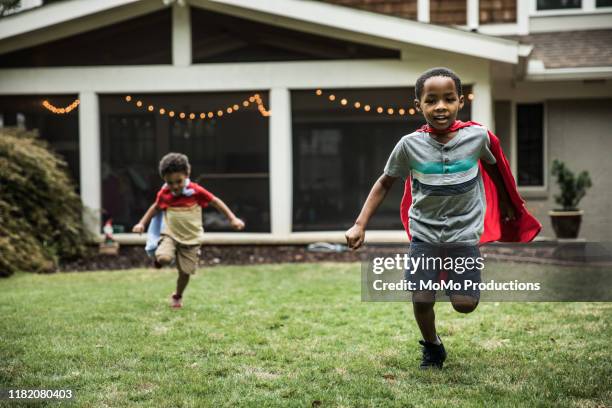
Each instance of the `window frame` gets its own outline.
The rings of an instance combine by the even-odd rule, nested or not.
[[[606,7],[596,7],[596,0],[582,0],[580,8],[562,9],[538,10],[537,7],[537,0],[530,0],[530,4],[529,13],[530,17],[559,16],[576,15],[595,14],[612,13],[612,6]]]
[[[514,177],[520,194],[526,197],[548,197],[549,190],[548,153],[548,110],[546,100],[536,99],[538,100],[513,100],[511,103],[511,150],[510,154],[511,168]],[[518,146],[517,117],[517,105],[522,104],[542,104],[542,130],[543,156],[542,160],[543,172],[543,184],[536,186],[523,186],[519,185],[518,176]]]

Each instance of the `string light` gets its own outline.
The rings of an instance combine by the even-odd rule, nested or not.
[[[411,107],[409,108],[390,106],[385,107],[381,106],[377,106],[374,111],[379,114],[387,113],[389,115],[397,115],[401,116],[408,115],[416,115],[416,110]],[[327,99],[331,102],[339,101],[342,106],[347,106],[352,102],[347,98],[341,98],[334,94],[331,93],[327,95]],[[365,104],[360,101],[356,101],[351,104],[356,109],[362,109],[366,112],[370,112],[373,107],[369,104]],[[326,93],[321,89],[315,89],[315,95],[322,96]],[[475,98],[474,93],[469,93],[466,98],[471,101]]]
[[[59,108],[50,103],[47,99],[42,102],[43,107],[55,114],[66,114],[77,108],[80,103],[80,99],[75,99],[74,101],[65,107],[63,107]]]
[[[241,102],[232,104],[224,109],[221,108],[216,111],[216,117],[222,117],[224,113],[229,114],[235,113],[240,109],[240,105],[246,108],[255,103],[259,112],[262,116],[267,117],[271,115],[271,111],[265,107],[259,94],[254,94]],[[57,110],[57,113],[65,113],[60,111],[65,109],[66,113],[75,108],[79,102],[78,99],[66,108],[56,108],[51,105],[46,101],[42,105],[49,104],[49,110]],[[185,119],[194,120],[198,115],[195,113],[188,113],[180,112],[177,116],[181,119]],[[167,115],[172,118],[176,115],[175,111],[160,107],[158,111],[160,115]],[[210,111],[206,113],[204,112],[199,113],[199,118],[203,120],[207,118],[211,119],[215,117],[215,111]],[[127,94],[124,98],[127,103],[133,102],[133,97]],[[144,105],[143,101],[138,100],[134,103],[139,108]],[[148,111],[154,111],[155,107],[152,105],[146,105]]]

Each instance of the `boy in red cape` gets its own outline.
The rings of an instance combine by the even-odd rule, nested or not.
[[[479,248],[480,244],[491,241],[530,242],[539,232],[542,226],[525,208],[497,137],[486,128],[478,123],[457,121],[456,117],[464,102],[460,78],[448,68],[433,68],[422,74],[417,80],[415,88],[415,106],[428,123],[399,141],[390,155],[383,173],[373,186],[355,223],[346,233],[347,244],[352,249],[357,249],[364,243],[366,225],[397,178],[405,179],[405,190],[401,205],[401,220],[411,241],[409,251],[410,261],[404,275],[412,295],[414,315],[422,335],[422,359],[420,368],[441,368],[446,358],[446,351],[436,331],[434,310],[435,292],[429,283],[448,279],[459,284],[459,289],[446,289],[452,305],[458,312],[469,313],[475,310],[481,297],[478,287],[484,265]]]

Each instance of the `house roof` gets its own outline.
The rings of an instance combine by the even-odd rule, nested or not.
[[[468,32],[459,29],[422,23],[406,19],[309,0],[190,0],[191,5],[206,7],[224,7],[229,10],[238,9],[255,13],[263,13],[316,26],[325,26],[341,30],[367,35],[375,38],[424,47],[507,63],[517,64],[524,48],[517,41]],[[59,25],[69,25],[75,20],[120,7],[138,3],[152,4],[150,0],[67,0],[31,10],[26,13],[19,13],[3,18],[0,22],[0,43]],[[161,0],[154,5],[164,6]]]
[[[506,37],[524,44],[530,44],[534,47],[530,58],[541,61],[546,69],[596,67],[612,66],[612,29],[603,29],[601,30],[591,30],[537,33],[524,36],[514,36]]]

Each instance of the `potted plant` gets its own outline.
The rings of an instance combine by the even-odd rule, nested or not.
[[[579,201],[586,195],[586,190],[592,186],[590,177],[588,171],[582,171],[576,178],[573,172],[566,167],[565,163],[555,158],[552,165],[552,175],[556,176],[556,180],[560,190],[560,194],[554,197],[556,202],[562,208],[549,211],[551,222],[557,238],[577,238],[579,232],[582,216],[584,212],[578,208]]]

